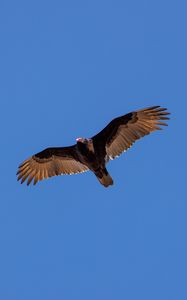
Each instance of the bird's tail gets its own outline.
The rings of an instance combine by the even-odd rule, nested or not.
[[[113,180],[112,178],[106,169],[105,168],[104,172],[101,173],[103,174],[99,173],[101,174],[96,174],[97,177],[99,181],[103,186],[107,187],[111,185],[113,185]]]

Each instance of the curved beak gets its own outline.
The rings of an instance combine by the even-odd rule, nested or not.
[[[76,138],[77,143],[78,142],[81,142],[82,140],[82,138]]]

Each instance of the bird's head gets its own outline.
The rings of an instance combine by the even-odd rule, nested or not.
[[[82,137],[76,139],[77,144],[78,143],[82,143],[87,145],[92,144],[92,139],[86,138],[80,138]]]
[[[92,139],[90,138],[78,138],[76,139],[78,148],[81,152],[84,148],[84,152],[87,148],[88,151],[94,152],[94,148]]]

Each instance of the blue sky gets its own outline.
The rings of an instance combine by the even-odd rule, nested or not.
[[[119,300],[164,300],[187,299],[187,238],[186,157],[186,118],[187,100],[186,77],[187,73],[186,6],[185,1],[136,1],[7,1],[1,0],[0,5],[0,46],[1,160],[0,222],[0,298],[4,300],[96,299]],[[131,111],[151,105],[161,105],[168,108],[173,115],[168,127],[137,142],[128,152],[109,164],[108,168],[115,182],[113,187],[104,189],[90,172],[77,176],[64,176],[44,181],[35,186],[28,187],[17,182],[15,174],[19,163],[31,155],[49,146],[64,146],[73,144],[78,136],[90,137],[101,129],[113,118]]]

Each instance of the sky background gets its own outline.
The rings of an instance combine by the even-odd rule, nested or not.
[[[0,89],[1,169],[0,210],[0,299],[7,300],[71,300],[75,299],[88,300],[166,300],[187,300],[187,247],[186,138],[187,81],[187,25],[186,16],[187,4],[183,1],[158,0],[154,1],[123,0],[105,1],[41,1],[8,1],[0,0]],[[161,105],[168,108],[172,114],[168,127],[139,141],[126,153],[108,165],[108,169],[113,177],[115,185],[107,189],[100,185],[92,173],[86,173],[75,176],[61,176],[44,181],[35,186],[20,185],[16,180],[17,167],[23,160],[49,146],[64,146],[74,144],[77,136],[90,137],[99,131],[114,117],[152,105]]]

